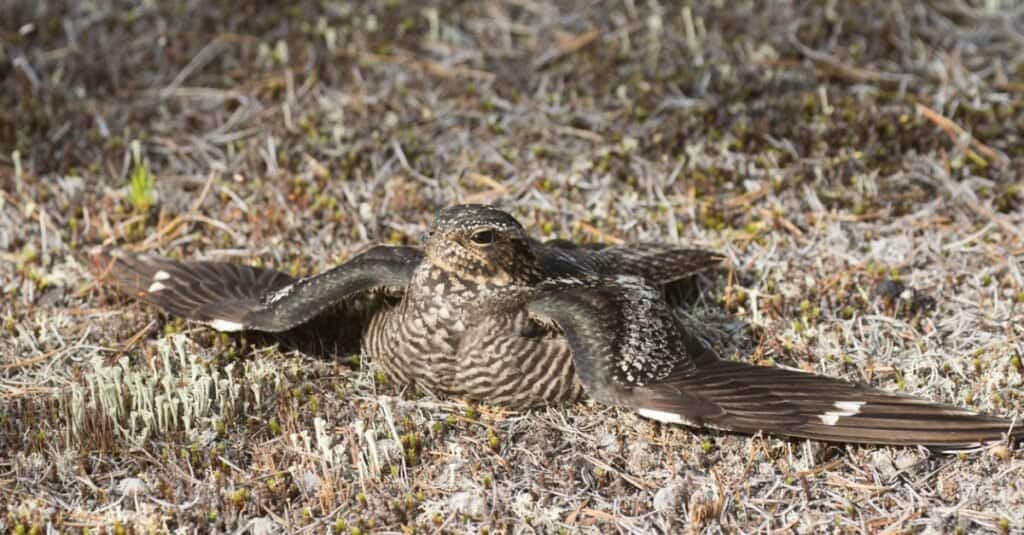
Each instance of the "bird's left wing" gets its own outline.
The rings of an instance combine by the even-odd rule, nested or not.
[[[747,433],[765,433],[830,441],[884,444],[915,444],[964,448],[999,440],[1008,433],[1015,437],[1024,436],[1024,429],[1005,419],[828,377],[784,369],[723,360],[675,319],[657,290],[638,277],[622,276],[598,279],[561,279],[542,284],[526,308],[538,321],[555,323],[569,341],[578,377],[589,395],[600,402],[634,408],[643,416],[665,422],[702,426]]]
[[[636,387],[674,375],[692,374],[701,360],[715,357],[696,344],[689,348],[675,331],[677,323],[658,290],[639,276],[619,275],[615,277],[550,279],[541,284],[527,306],[528,311],[542,323],[554,323],[562,331],[573,351],[573,361],[577,375],[589,396],[605,404],[632,405]]]
[[[254,330],[268,332],[282,332],[309,321],[332,305],[341,304],[359,294],[375,288],[405,288],[423,257],[422,250],[410,247],[376,246],[356,256],[344,264],[314,276],[297,280],[280,272],[256,267],[216,262],[182,262],[150,255],[137,255],[121,251],[95,251],[93,257],[99,276],[125,291],[176,316],[205,323],[220,331]]]

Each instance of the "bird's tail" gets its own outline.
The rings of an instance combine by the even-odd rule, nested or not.
[[[697,372],[648,387],[641,399],[640,414],[662,421],[700,425],[738,432],[774,434],[828,441],[896,445],[921,445],[943,447],[949,449],[966,449],[1000,441],[1008,437],[1019,439],[1024,437],[1024,427],[1009,419],[978,413],[954,406],[934,403],[906,395],[885,392],[869,386],[781,368],[757,366],[731,361],[718,361],[702,365]]]

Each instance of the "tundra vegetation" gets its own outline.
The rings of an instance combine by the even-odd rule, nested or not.
[[[1024,192],[1024,10],[1014,0],[700,2],[484,0],[480,1],[94,2],[12,0],[0,4],[0,495],[0,530],[21,534],[57,530],[126,533],[194,527],[200,531],[425,532],[716,532],[779,529],[838,532],[1024,530],[1024,459],[1005,445],[950,457],[912,448],[860,447],[691,430],[641,419],[631,413],[587,404],[512,414],[401,390],[354,354],[323,358],[169,319],[96,283],[84,251],[99,243],[179,257],[260,263],[302,276],[331,267],[372,242],[413,243],[438,208],[457,202],[494,202],[511,211],[537,236],[590,242],[665,241],[722,251],[730,267],[698,277],[684,315],[707,326],[723,356],[814,371],[986,411],[1024,417]]]

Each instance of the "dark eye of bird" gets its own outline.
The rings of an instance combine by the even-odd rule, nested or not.
[[[488,245],[494,242],[495,238],[495,232],[492,230],[479,230],[481,231],[474,232],[471,236],[471,240],[475,243],[479,245]]]

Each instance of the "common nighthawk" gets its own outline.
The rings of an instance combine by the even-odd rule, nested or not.
[[[640,415],[660,421],[751,433],[758,432],[839,442],[966,447],[1024,433],[1009,420],[814,374],[724,360],[676,318],[664,294],[665,287],[722,261],[720,254],[651,244],[591,248],[533,240],[512,216],[493,207],[461,204],[441,211],[425,236],[425,247],[377,246],[326,272],[299,280],[269,269],[212,262],[184,262],[119,252],[97,254],[105,273],[117,286],[177,316],[205,323],[218,330],[281,332],[303,325],[327,310],[343,310],[339,326],[392,381],[441,395],[458,396],[496,406],[519,408],[574,401],[584,394],[598,402],[637,409]]]

